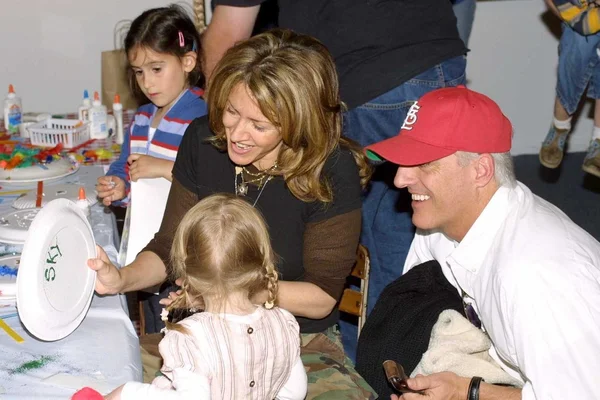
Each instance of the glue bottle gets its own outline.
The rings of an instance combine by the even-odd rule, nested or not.
[[[120,102],[120,95],[116,93],[114,97],[113,108],[113,115],[116,121],[116,144],[122,144],[124,140],[123,123],[123,106]]]
[[[101,104],[98,92],[96,91],[94,95],[92,106],[89,110],[89,119],[91,123],[90,130],[90,135],[91,139],[104,139],[108,137],[107,114],[107,107]]]
[[[89,222],[90,216],[90,211],[89,202],[88,202],[84,187],[80,187],[79,190],[78,195],[78,199],[76,202],[77,207],[82,210],[84,214],[88,220]]]
[[[79,107],[78,112],[78,116],[79,120],[84,121],[84,122],[89,120],[89,111],[91,107],[91,103],[88,92],[87,90],[84,90],[83,95],[83,101],[81,106]]]
[[[13,85],[10,83],[8,90],[8,94],[4,102],[4,123],[6,131],[10,134],[19,133],[20,125],[22,121],[22,106],[21,99],[16,96]]]

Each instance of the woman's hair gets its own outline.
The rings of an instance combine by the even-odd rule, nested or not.
[[[249,296],[266,289],[268,293],[267,303],[274,304],[277,296],[278,282],[275,260],[267,227],[259,211],[245,201],[230,194],[215,194],[203,199],[187,212],[176,231],[171,251],[172,279],[181,279],[182,294],[169,306],[169,309],[189,308],[193,306],[193,299],[198,296],[210,297],[220,305],[224,305],[229,292],[247,291]]]
[[[281,132],[283,143],[278,159],[278,168],[273,174],[282,174],[290,190],[299,199],[307,202],[316,200],[326,202],[332,201],[332,189],[322,170],[327,159],[340,145],[351,150],[360,171],[361,183],[365,185],[370,175],[370,168],[360,147],[342,136],[342,112],[346,109],[339,96],[338,78],[333,60],[326,47],[316,39],[287,30],[276,29],[251,38],[229,49],[216,67],[208,85],[207,92],[210,126],[215,135],[210,141],[221,150],[226,150],[226,136],[223,121],[223,114],[231,92],[239,83],[245,86],[265,117]]]
[[[201,66],[200,36],[187,12],[180,5],[172,4],[167,7],[155,8],[147,10],[133,20],[124,41],[125,54],[129,56],[130,52],[146,48],[162,54],[170,54],[181,59],[189,52],[194,52],[197,56],[195,68],[188,75],[188,82],[190,86],[203,86],[203,76]],[[144,97],[135,78],[135,75],[131,68],[127,68],[128,79],[131,90],[137,98]],[[180,33],[183,37],[183,47],[180,41]]]

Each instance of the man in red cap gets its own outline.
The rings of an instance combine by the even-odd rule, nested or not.
[[[469,319],[479,324],[492,341],[491,356],[510,374],[523,382],[522,388],[504,387],[481,382],[479,377],[461,377],[448,371],[409,379],[410,388],[422,390],[432,399],[548,399],[553,398],[590,399],[598,397],[597,383],[600,377],[600,244],[553,205],[535,195],[515,178],[510,154],[512,127],[496,103],[487,97],[464,87],[437,89],[425,95],[411,107],[399,135],[367,147],[370,158],[386,160],[399,165],[394,184],[399,188],[407,188],[412,197],[413,222],[418,229],[405,264],[404,273],[418,264],[434,259],[439,262],[446,277],[462,296]],[[422,399],[420,394],[403,394],[407,400]]]

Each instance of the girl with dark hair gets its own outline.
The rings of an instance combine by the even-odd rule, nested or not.
[[[196,85],[202,84],[199,35],[191,19],[179,5],[171,5],[167,7],[150,9],[144,12],[133,21],[125,39],[124,48],[129,63],[127,71],[132,90],[138,98],[145,97],[151,102],[140,107],[135,115],[134,120],[126,134],[119,159],[113,163],[105,176],[98,179],[97,186],[98,195],[106,205],[128,206],[130,182],[142,178],[163,178],[172,181],[171,173],[179,146],[184,133],[192,120],[207,113],[207,105],[201,97],[203,93]]]

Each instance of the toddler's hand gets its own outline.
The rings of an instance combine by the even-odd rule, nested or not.
[[[171,161],[157,158],[150,156],[138,154],[132,154],[128,157],[129,171],[130,177],[133,182],[143,178],[155,178],[164,177],[169,180],[174,163]]]
[[[97,179],[96,190],[100,199],[105,206],[108,206],[114,201],[122,200],[125,196],[125,184],[124,180],[116,176],[104,176]]]
[[[121,386],[117,388],[107,395],[105,396],[104,397],[105,400],[120,400],[121,398],[121,393],[124,385],[121,385]]]

